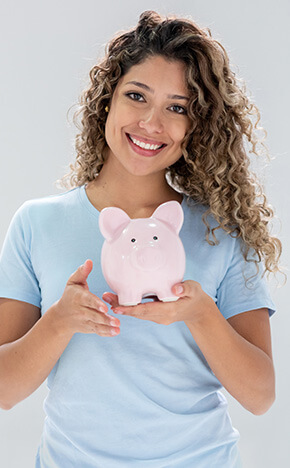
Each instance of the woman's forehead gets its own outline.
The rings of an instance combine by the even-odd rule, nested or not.
[[[181,93],[186,94],[187,90],[186,71],[186,64],[180,60],[172,60],[159,56],[154,56],[146,59],[140,63],[132,66],[120,79],[118,83],[123,86],[130,84],[134,84],[138,83],[140,88],[154,93],[154,86],[162,84],[163,88],[170,93],[174,94]]]

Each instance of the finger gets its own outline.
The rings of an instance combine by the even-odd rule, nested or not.
[[[146,303],[141,303],[135,306],[119,306],[112,308],[113,312],[117,314],[133,316],[138,318],[142,318],[149,319],[156,315],[156,314],[160,313],[160,307],[164,305],[166,305],[161,302],[148,302]]]
[[[86,307],[82,307],[81,310],[83,314],[83,318],[85,322],[91,322],[95,324],[96,325],[102,325],[118,327],[120,326],[120,322],[116,317],[110,316],[112,315],[102,313]]]
[[[199,294],[202,290],[201,284],[195,281],[191,280],[186,280],[186,281],[179,283],[175,284],[172,288],[173,293],[179,297],[190,297],[194,295]]]
[[[118,297],[118,296],[114,294],[109,292],[105,292],[104,294],[103,292],[102,298],[104,301],[109,303],[112,307],[116,307],[119,306]]]
[[[89,291],[83,289],[80,285],[76,286],[74,284],[73,288],[74,288],[72,300],[71,304],[75,311],[84,311],[89,310],[93,314],[97,313],[108,316],[108,307],[95,295]]]
[[[84,264],[79,267],[70,277],[67,284],[72,285],[72,284],[76,284],[85,285],[87,281],[87,279],[92,270],[93,266],[93,264],[92,260],[86,260]]]
[[[177,304],[178,301],[168,302],[157,301],[153,302],[142,303],[136,306],[128,306],[130,307],[120,306],[112,309],[115,314],[128,315],[139,319],[152,321],[156,323],[167,325],[171,323],[176,320],[176,316],[178,316],[178,310],[179,308]]]
[[[172,291],[173,291],[175,295],[181,297],[184,293],[184,288],[183,284],[179,283],[176,286],[175,284],[173,288],[172,286]]]
[[[73,303],[75,307],[85,307],[106,313],[108,312],[108,308],[106,304],[103,303],[99,297],[92,293],[88,290],[83,289],[82,287],[78,287],[74,286],[74,288]]]
[[[106,336],[110,337],[118,335],[120,333],[120,329],[115,327],[108,326],[100,324],[95,324],[94,322],[90,322],[87,324],[88,330],[91,333],[95,333],[101,336]]]

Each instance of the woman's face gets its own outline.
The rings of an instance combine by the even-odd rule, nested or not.
[[[185,64],[180,61],[169,61],[161,56],[154,56],[137,65],[132,66],[127,73],[120,78],[113,95],[109,112],[106,123],[105,135],[108,146],[108,158],[114,158],[115,162],[122,165],[130,174],[139,175],[145,175],[161,171],[178,160],[182,156],[181,143],[189,127],[190,122],[186,112],[188,101],[188,94],[185,77]]]

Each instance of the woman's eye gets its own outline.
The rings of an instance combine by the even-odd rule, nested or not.
[[[173,108],[173,112],[175,112],[179,114],[187,114],[187,112],[185,108],[181,106],[176,105],[172,105],[171,108],[172,110]]]
[[[137,102],[145,102],[144,96],[142,94],[135,92],[129,92],[131,93],[126,93],[126,96],[130,99]],[[168,108],[174,112],[174,113],[187,115],[187,111],[184,107],[177,105],[173,105]]]
[[[142,95],[140,93],[130,92],[132,93],[127,93],[126,96],[127,96],[131,99],[135,101],[141,101],[139,100],[144,99]]]

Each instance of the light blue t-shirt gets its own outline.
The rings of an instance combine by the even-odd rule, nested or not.
[[[126,316],[118,316],[121,323],[119,336],[113,337],[102,337],[95,334],[75,334],[48,377],[49,394],[44,404],[46,418],[36,461],[36,468],[237,468],[241,466],[237,443],[240,435],[232,426],[227,410],[227,402],[220,390],[222,386],[214,375],[184,322],[177,322],[167,326]],[[10,225],[2,251],[0,265],[0,297],[7,297],[40,306],[42,314],[61,297],[69,276],[88,258],[93,260],[94,268],[88,279],[89,290],[101,298],[104,291],[111,291],[102,274],[100,262],[101,249],[104,241],[98,226],[99,213],[89,201],[84,186],[62,194],[27,202],[17,211]],[[188,197],[183,197],[184,222],[180,234],[186,253],[186,270],[184,279],[198,281],[206,293],[212,297],[225,318],[253,309],[267,307],[271,316],[275,308],[268,291],[266,283],[260,274],[252,280],[250,290],[245,287],[243,272],[248,277],[255,273],[254,263],[244,263],[240,247],[241,241],[228,235],[221,229],[215,231],[220,244],[212,247],[205,239],[205,226],[201,218],[206,208],[196,204],[187,204]],[[218,225],[211,217],[211,225]]]

